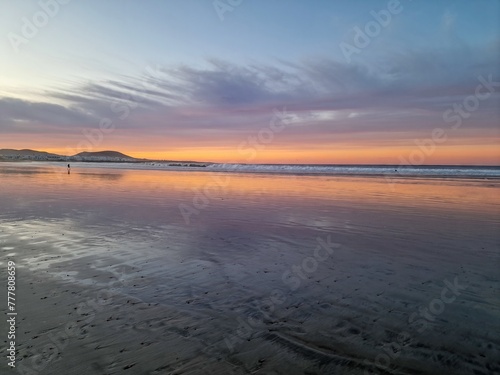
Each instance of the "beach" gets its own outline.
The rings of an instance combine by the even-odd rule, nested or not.
[[[68,173],[63,163],[0,163],[0,275],[5,284],[0,288],[2,301],[7,301],[8,261],[15,263],[15,370],[4,356],[0,365],[2,373],[47,374],[478,374],[500,373],[500,180],[488,178],[425,177],[343,176],[184,170],[147,170],[77,165]],[[2,352],[9,352],[8,322],[0,324]],[[7,302],[2,302],[1,311],[7,313]]]

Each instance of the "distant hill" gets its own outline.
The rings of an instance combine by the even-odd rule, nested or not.
[[[12,149],[0,149],[0,158],[4,160],[62,160],[66,158],[63,156],[46,152],[27,149],[18,150]]]
[[[183,167],[188,166],[199,166],[199,164],[203,164],[204,167],[207,163],[202,163],[191,161],[157,160],[152,160],[140,158],[135,158],[117,151],[113,151],[81,152],[75,155],[69,156],[59,155],[46,152],[27,149],[20,150],[10,149],[0,149],[0,161],[20,161],[24,160],[37,161],[55,161],[78,162],[127,162],[142,163],[147,162],[160,163],[164,164],[169,162],[171,166],[179,166]]]
[[[10,149],[0,149],[0,160],[6,161],[13,160],[53,161],[77,161],[108,162],[125,162],[142,161],[145,159],[138,159],[116,151],[83,152],[77,154],[72,156],[66,156],[54,154],[46,152],[27,149],[20,150]]]
[[[80,158],[84,159],[93,158],[104,158],[121,159],[125,159],[136,160],[136,158],[127,155],[116,151],[101,151],[97,152],[81,152],[71,157],[76,158]]]
[[[18,155],[22,156],[29,155],[41,155],[46,156],[57,157],[61,155],[52,154],[47,152],[28,149],[17,150],[13,149],[0,149],[0,155]]]

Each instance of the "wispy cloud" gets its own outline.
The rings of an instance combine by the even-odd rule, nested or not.
[[[210,58],[204,68],[184,65],[159,67],[154,75],[144,85],[144,77],[121,77],[98,82],[84,82],[71,88],[47,90],[45,102],[33,102],[6,97],[0,98],[0,132],[4,134],[20,132],[29,129],[42,133],[63,132],[73,128],[97,126],[100,119],[120,116],[113,108],[127,107],[130,115],[120,118],[120,128],[177,138],[189,139],[197,144],[216,139],[221,141],[258,128],[267,122],[272,109],[285,107],[297,116],[291,125],[299,128],[289,133],[289,137],[308,134],[310,138],[327,139],[346,133],[358,138],[363,132],[377,138],[401,137],[401,133],[413,134],[436,126],[441,120],[443,110],[458,100],[474,92],[478,75],[492,74],[500,80],[499,61],[494,45],[478,48],[461,47],[454,49],[417,52],[408,49],[388,57],[385,61],[369,65],[353,64],[327,59],[311,59],[298,62],[280,61],[273,65],[252,63],[243,65]],[[490,115],[500,101],[497,94],[475,114],[474,123],[475,129],[491,130],[496,126]]]

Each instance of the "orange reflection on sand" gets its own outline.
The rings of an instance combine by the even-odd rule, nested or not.
[[[151,198],[168,200],[173,199],[189,204],[196,195],[206,196],[211,203],[215,204],[224,199],[231,199],[235,202],[249,200],[281,202],[287,206],[316,205],[333,201],[342,204],[388,206],[448,208],[452,205],[454,209],[467,211],[472,209],[492,213],[499,213],[500,199],[498,192],[500,185],[498,181],[443,179],[401,178],[333,176],[305,176],[241,173],[226,173],[186,171],[128,170],[96,168],[83,168],[74,165],[69,176],[64,167],[21,167],[17,168],[21,173],[5,173],[1,174],[4,196],[39,197],[45,195],[53,197],[70,195],[71,199],[78,200],[83,198],[105,200],[120,196],[139,201]]]
[[[72,185],[89,185],[98,190],[115,189],[125,190],[140,197],[148,194],[163,196],[167,199],[174,195],[191,196],[201,194],[211,199],[225,198],[244,199],[257,196],[264,200],[289,200],[291,204],[299,205],[304,201],[342,201],[375,206],[385,204],[389,205],[446,207],[452,204],[458,209],[468,210],[475,206],[488,211],[498,211],[500,206],[499,182],[493,181],[446,179],[398,178],[390,179],[383,177],[317,176],[240,173],[223,173],[188,171],[165,171],[133,170],[118,171],[88,169],[91,174],[74,174],[75,181]]]

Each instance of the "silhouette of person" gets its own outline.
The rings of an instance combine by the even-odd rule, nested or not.
[[[71,170],[70,164],[69,163],[67,167],[68,173],[69,174],[70,174],[70,170]]]

